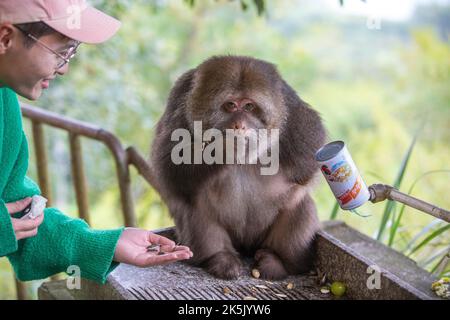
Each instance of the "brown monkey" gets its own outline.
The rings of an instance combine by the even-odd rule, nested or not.
[[[325,142],[326,133],[318,113],[300,99],[291,87],[281,78],[274,65],[251,57],[235,56],[215,56],[180,77],[171,91],[166,110],[158,124],[151,159],[158,182],[158,188],[175,221],[179,241],[189,246],[194,253],[193,262],[217,277],[228,279],[237,278],[242,272],[242,264],[239,253],[254,255],[256,267],[264,279],[279,279],[309,270],[312,262],[312,242],[319,226],[315,205],[310,195],[310,191],[318,171],[318,166],[314,159],[314,154]],[[229,129],[244,131],[251,129],[279,129],[279,168],[276,174],[262,175],[259,169],[261,164],[202,164],[173,163],[171,153],[177,142],[172,140],[172,131],[182,128],[194,133],[194,121],[202,121],[203,130],[213,128],[223,131]]]

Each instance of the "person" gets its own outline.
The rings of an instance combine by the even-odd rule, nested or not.
[[[106,41],[116,33],[120,26],[120,22],[89,5],[83,0],[0,0],[0,257],[6,256],[12,265],[18,279],[24,281],[40,279],[62,272],[67,272],[68,266],[78,266],[81,276],[104,284],[109,273],[121,262],[142,267],[168,263],[191,258],[193,254],[189,248],[181,245],[177,246],[173,241],[146,230],[135,228],[120,228],[112,230],[95,230],[90,228],[84,220],[70,218],[55,208],[46,208],[41,216],[34,219],[20,219],[30,202],[33,195],[41,194],[38,186],[26,176],[28,165],[28,152],[27,139],[23,131],[21,114],[16,94],[34,101],[39,98],[43,90],[48,88],[55,77],[65,75],[69,69],[69,62],[75,55],[80,43],[96,44]],[[160,249],[148,250],[155,247]]]

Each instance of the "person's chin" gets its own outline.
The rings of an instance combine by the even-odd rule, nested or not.
[[[34,101],[38,99],[42,95],[43,89],[40,87],[35,86],[29,93],[28,93],[21,95],[23,96],[29,100]]]

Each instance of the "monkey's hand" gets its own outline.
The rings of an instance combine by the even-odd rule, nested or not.
[[[114,261],[125,263],[141,267],[146,267],[156,265],[160,265],[191,258],[193,254],[189,248],[185,246],[181,246],[177,245],[171,240],[162,236],[157,235],[149,231],[135,228],[126,228],[119,239],[114,256]]]

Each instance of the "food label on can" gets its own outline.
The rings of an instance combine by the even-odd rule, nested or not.
[[[370,199],[370,194],[355,165],[345,145],[342,141],[337,141],[326,145],[319,150],[316,154],[316,159],[320,165],[321,170],[335,196],[338,201],[341,208],[346,210],[350,210],[360,206]]]

